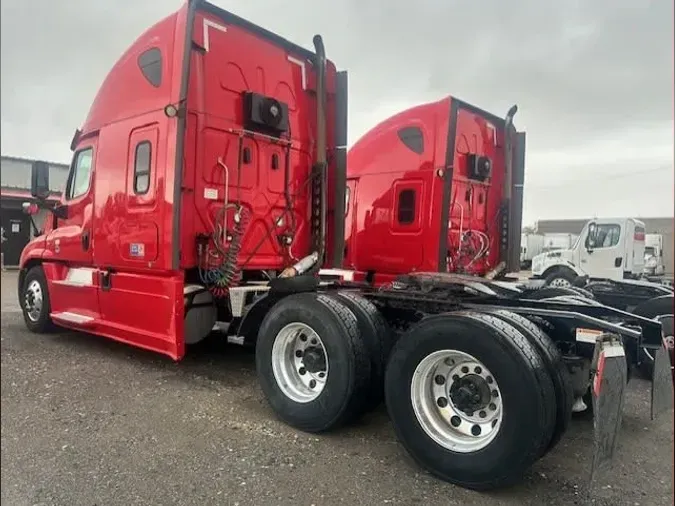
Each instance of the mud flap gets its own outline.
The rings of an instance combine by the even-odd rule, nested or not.
[[[613,456],[618,442],[618,436],[621,425],[627,380],[627,366],[624,349],[621,341],[608,334],[602,334],[596,344],[594,362],[594,373],[591,387],[594,417],[593,423],[594,429],[594,453],[590,479],[592,483],[598,470],[603,469]]]
[[[658,350],[655,351],[651,392],[651,419],[653,420],[665,411],[669,411],[673,406],[673,378],[671,370],[671,363],[668,351],[665,346],[661,346]]]

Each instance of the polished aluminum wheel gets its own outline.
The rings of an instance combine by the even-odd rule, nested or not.
[[[549,286],[554,287],[559,287],[564,288],[571,287],[572,283],[568,280],[564,278],[560,277],[562,278],[554,278],[549,284]]]
[[[316,399],[324,389],[328,376],[328,357],[324,346],[318,334],[310,327],[303,323],[290,323],[280,330],[275,339],[272,351],[272,368],[278,386],[287,397],[298,403],[307,403]]]
[[[24,305],[28,318],[33,322],[37,322],[40,317],[43,305],[43,294],[41,284],[36,280],[32,280],[26,289],[24,295]]]
[[[479,361],[468,353],[452,350],[439,350],[425,357],[418,365],[413,375],[411,386],[411,398],[414,411],[418,421],[427,435],[444,448],[460,453],[468,453],[477,451],[487,446],[496,436],[500,428],[503,416],[503,410],[501,393],[493,374]]]

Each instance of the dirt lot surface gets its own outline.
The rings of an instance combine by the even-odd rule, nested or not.
[[[586,486],[592,445],[590,421],[576,421],[559,446],[536,464],[520,486],[485,495],[454,487],[430,477],[409,460],[396,440],[385,412],[382,408],[356,426],[319,437],[298,432],[275,420],[257,384],[252,353],[233,346],[214,344],[195,350],[180,364],[100,338],[72,333],[37,336],[25,331],[16,300],[16,272],[2,273],[1,337],[2,359],[2,413],[1,499],[3,506],[44,505],[271,505],[446,505],[673,505],[673,415],[649,421],[649,384],[641,380],[630,381],[622,437],[616,461],[610,471],[603,473],[593,491]]]

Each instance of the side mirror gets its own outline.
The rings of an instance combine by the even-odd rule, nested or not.
[[[588,233],[585,244],[588,251],[590,251],[595,247],[597,239],[597,227],[595,223],[590,223],[588,227]]]
[[[32,216],[37,214],[39,210],[39,208],[37,204],[29,202],[24,202],[22,205],[22,209],[23,213]]]
[[[46,162],[40,161],[34,161],[31,168],[31,195],[37,199],[43,200],[49,197],[50,192],[49,185],[49,166]]]

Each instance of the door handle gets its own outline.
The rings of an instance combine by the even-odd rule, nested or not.
[[[90,233],[88,230],[84,231],[83,232],[81,238],[83,251],[87,251],[89,249],[90,241]]]

